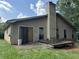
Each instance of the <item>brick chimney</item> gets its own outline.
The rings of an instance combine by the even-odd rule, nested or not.
[[[55,9],[56,5],[54,3],[50,2],[48,2],[47,5],[47,16],[48,14],[47,23],[47,39],[52,40],[53,41],[56,37],[56,7]]]

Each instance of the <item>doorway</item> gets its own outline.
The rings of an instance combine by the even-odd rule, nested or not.
[[[26,44],[33,41],[33,27],[20,27],[20,39],[22,39],[22,44]]]

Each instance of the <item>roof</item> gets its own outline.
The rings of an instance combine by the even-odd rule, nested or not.
[[[25,21],[24,20],[26,21],[34,19],[34,20],[40,18],[47,17],[47,15],[43,15],[39,16],[36,16],[24,18],[12,19],[7,21],[6,23],[13,23],[21,21]]]
[[[37,20],[39,18],[47,17],[47,15],[43,15],[39,16],[36,16],[25,18],[13,19],[7,21],[6,24],[6,28],[11,24],[22,21],[35,20]],[[68,20],[67,22],[67,19],[66,19],[61,15],[58,13],[55,14],[60,17],[61,17],[63,21],[64,21],[73,28],[75,29],[75,28],[72,24],[72,22],[71,24]]]

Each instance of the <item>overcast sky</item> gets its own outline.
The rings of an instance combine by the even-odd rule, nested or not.
[[[3,21],[4,21],[16,18],[20,18],[33,16],[40,15],[42,15],[46,13],[45,11],[46,3],[48,0],[47,1],[45,0],[0,0],[0,18],[1,16]],[[50,0],[54,3],[55,3],[58,1],[56,0]]]

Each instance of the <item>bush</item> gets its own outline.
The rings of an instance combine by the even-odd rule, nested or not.
[[[0,39],[3,39],[4,37],[4,33],[2,32],[0,32]]]

